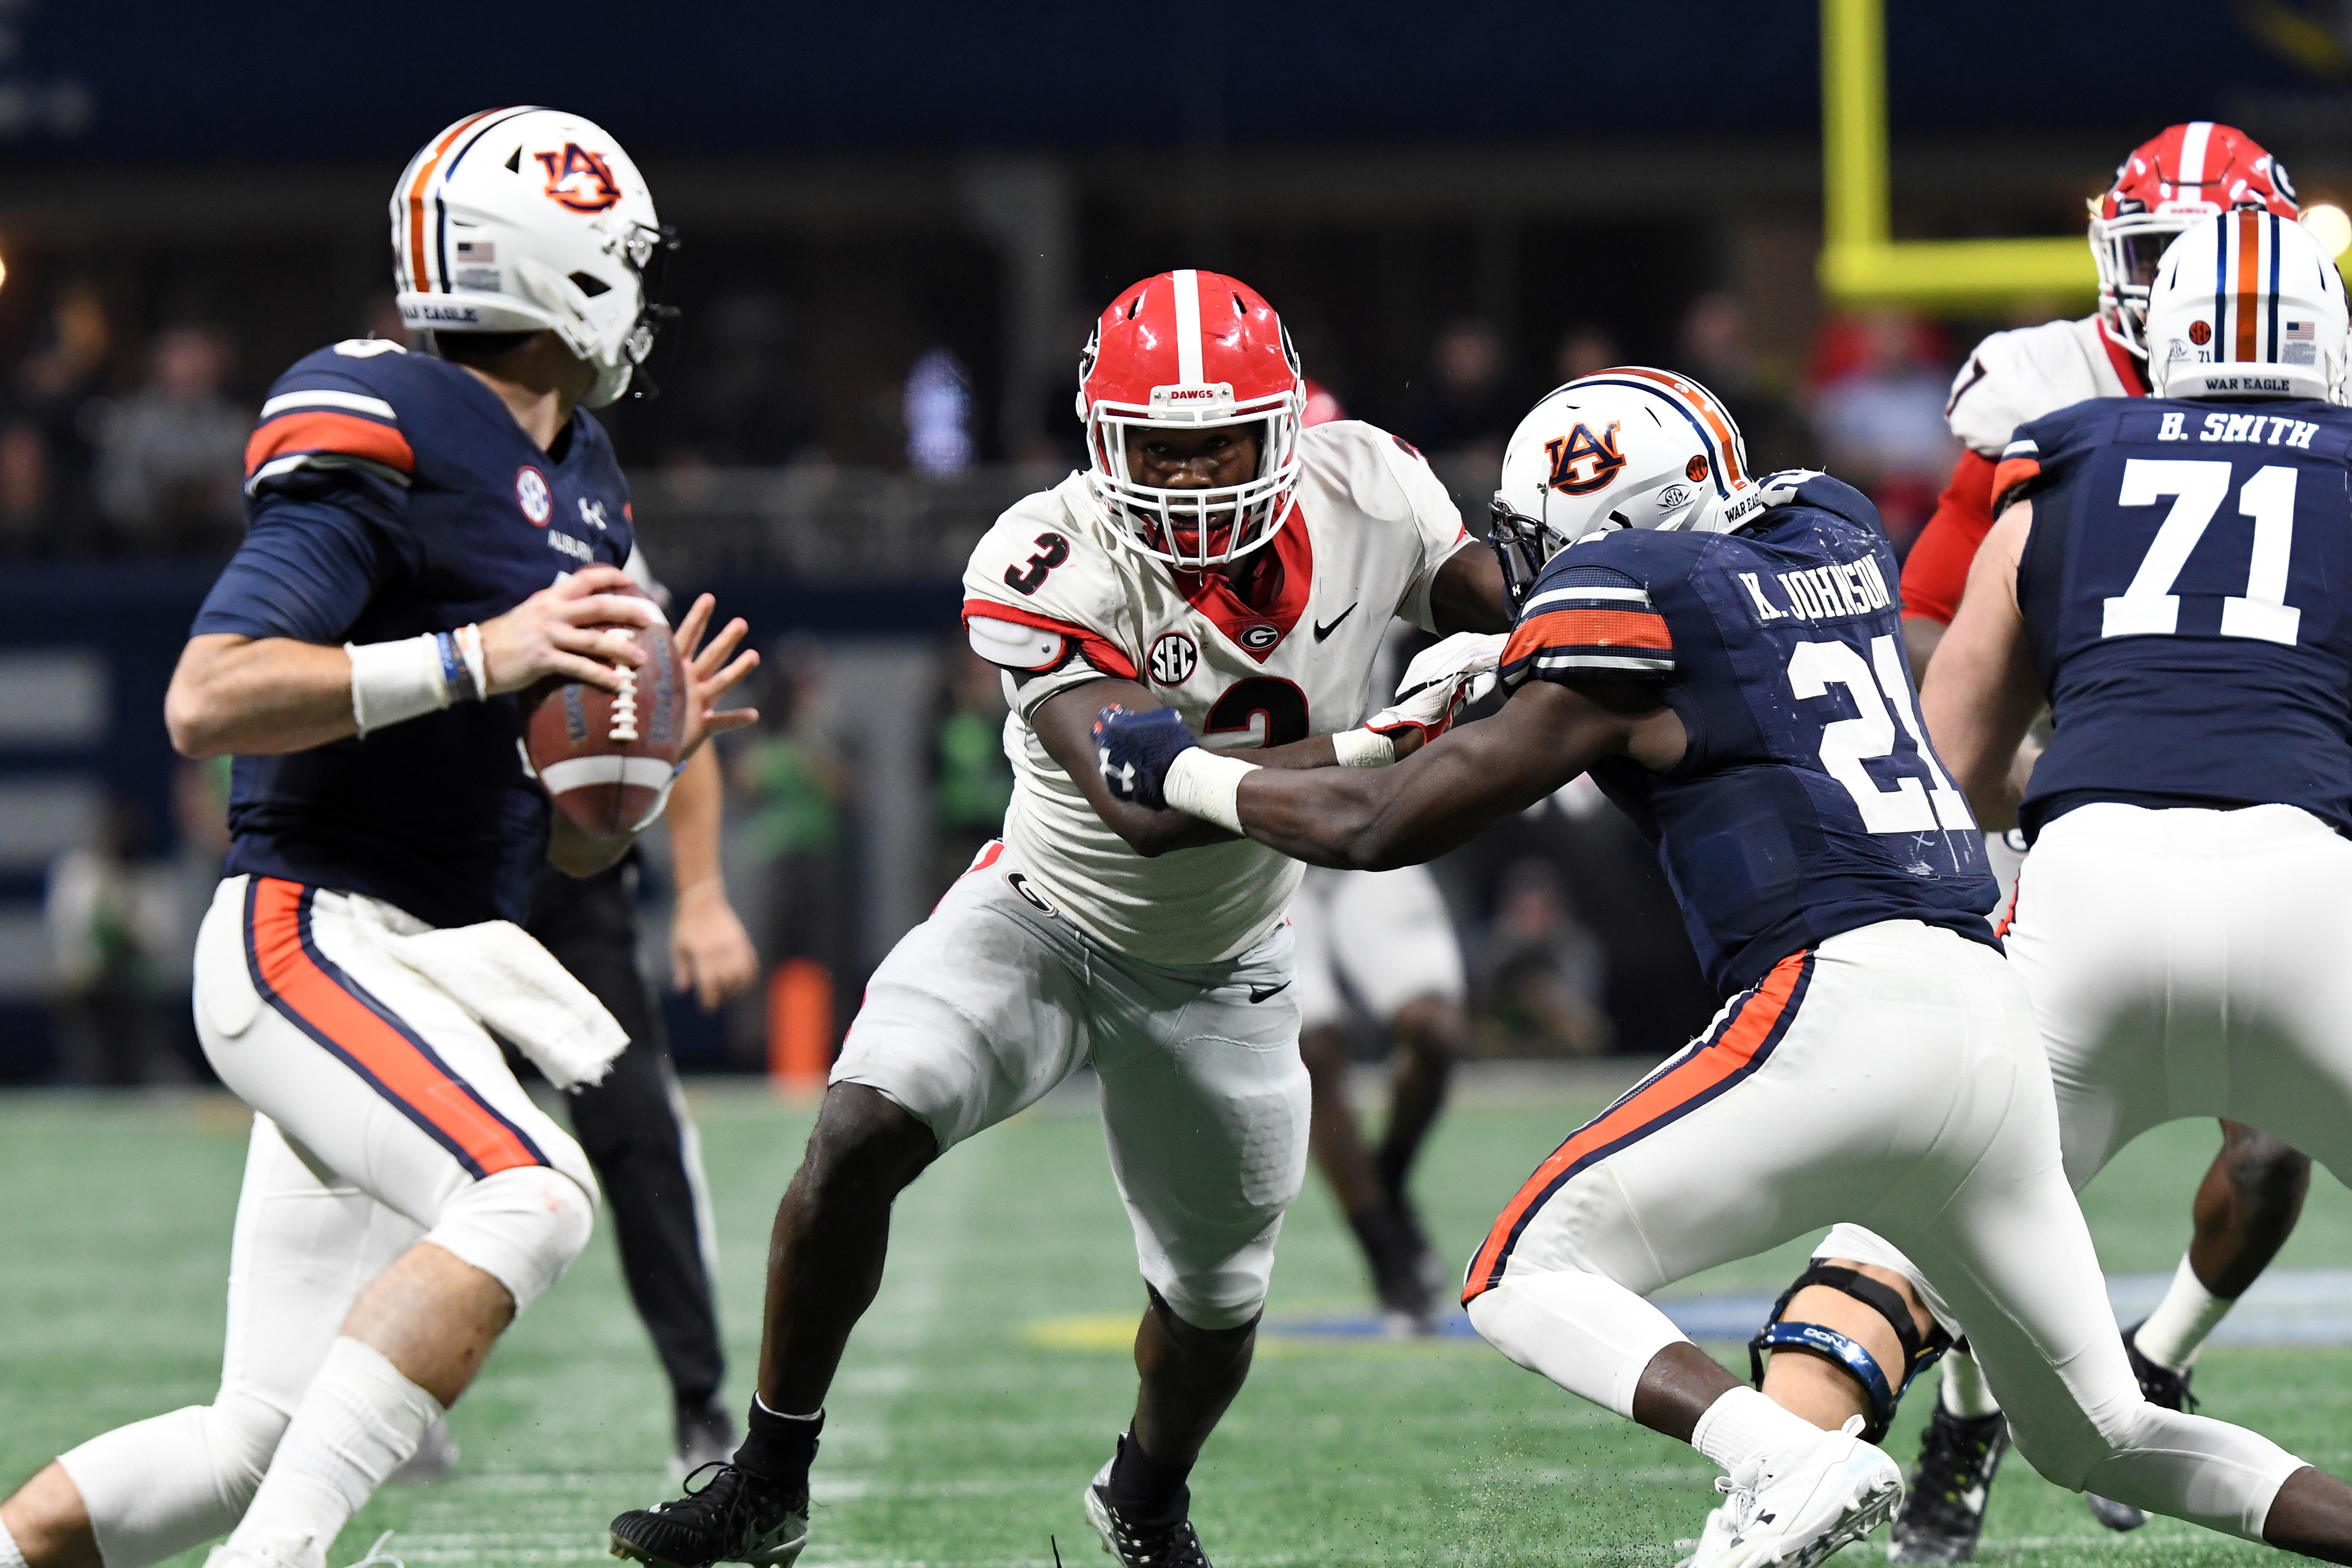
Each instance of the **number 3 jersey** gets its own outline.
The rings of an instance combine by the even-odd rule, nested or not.
[[[964,617],[977,652],[1008,670],[1005,749],[1017,775],[1003,840],[1038,891],[1089,934],[1134,956],[1166,964],[1210,963],[1243,953],[1284,915],[1303,867],[1253,840],[1213,844],[1145,859],[1107,825],[1035,736],[1030,719],[1050,697],[1108,675],[1142,683],[1213,749],[1271,747],[1353,727],[1363,716],[1382,639],[1395,615],[1433,630],[1428,593],[1441,564],[1471,542],[1445,490],[1413,448],[1362,422],[1339,421],[1307,428],[1299,438],[1303,469],[1293,515],[1267,546],[1282,566],[1281,590],[1263,612],[1244,604],[1218,572],[1189,579],[1127,547],[1102,519],[1082,473],[1010,508],[976,547],[966,573]]]
[[[1685,725],[1688,749],[1675,767],[1656,773],[1622,756],[1595,765],[1592,778],[1655,844],[1706,974],[1727,995],[1756,984],[1778,960],[1840,933],[1886,920],[1916,920],[1992,943],[1987,915],[1997,898],[1979,830],[1926,739],[1903,648],[1895,559],[1869,500],[1833,477],[1797,471],[1763,480],[1769,506],[1758,520],[1732,534],[1622,530],[1589,537],[1555,556],[1529,592],[1503,658],[1503,682],[1651,681]]]
[[[2158,807],[2296,806],[2352,835],[2352,623],[2343,601],[2352,580],[2352,507],[2347,497],[2352,411],[2320,402],[2109,399],[2084,402],[2019,428],[2000,464],[1995,491],[2031,498],[2034,511],[2016,583],[2029,643],[2053,717],[2053,739],[2035,768],[2020,817],[2029,837],[2066,810],[2097,801]]]

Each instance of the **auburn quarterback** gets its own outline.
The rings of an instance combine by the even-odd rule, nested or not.
[[[523,694],[545,682],[622,690],[646,659],[634,633],[661,620],[623,570],[634,551],[627,494],[608,439],[587,410],[620,396],[653,338],[644,269],[666,241],[644,180],[609,134],[578,116],[524,107],[467,116],[420,149],[395,189],[391,210],[399,308],[435,351],[374,340],[342,342],[302,359],[273,386],[247,449],[247,536],[202,606],[166,696],[164,719],[184,756],[236,756],[226,872],[197,940],[194,1007],[206,1059],[256,1115],[233,1244],[224,1375],[215,1399],[103,1434],[65,1454],[0,1507],[0,1562],[15,1568],[141,1568],[226,1532],[213,1568],[320,1568],[338,1532],[467,1387],[505,1327],[558,1279],[590,1239],[598,1192],[580,1147],[523,1092],[490,1029],[520,1046],[559,1088],[599,1079],[625,1041],[619,1024],[520,926],[541,862],[585,874],[620,857],[635,831],[593,838],[553,811],[523,752]],[[706,597],[675,632],[686,677],[684,751],[751,715],[710,710],[752,665],[739,621],[698,650],[712,606]],[[602,170],[601,186],[551,178],[545,158]]]

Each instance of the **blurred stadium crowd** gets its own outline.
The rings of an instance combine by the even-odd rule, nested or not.
[[[614,422],[639,497],[641,531],[658,566],[677,555],[699,584],[730,560],[819,582],[950,577],[971,538],[1003,502],[1082,461],[1062,386],[1023,449],[1006,450],[986,361],[947,341],[911,340],[845,378],[874,390],[847,419],[826,390],[845,379],[809,341],[815,300],[746,288],[704,303],[659,371],[667,396],[618,410]],[[994,674],[964,651],[946,599],[936,622],[891,640],[878,665],[875,640],[792,632],[770,642],[761,727],[728,746],[730,881],[770,968],[797,958],[823,966],[844,1020],[866,968],[996,830],[1013,783],[998,741],[1003,709]],[[278,367],[209,301],[141,285],[133,274],[26,268],[0,317],[0,554],[15,561],[217,563],[240,538],[242,451],[261,392]],[[1825,319],[1801,360],[1755,350],[1746,308],[1732,294],[1702,288],[1679,303],[1662,341],[1640,341],[1641,323],[1580,319],[1557,336],[1514,335],[1473,314],[1444,321],[1427,339],[1420,372],[1382,398],[1343,379],[1346,356],[1303,345],[1310,373],[1336,362],[1310,416],[1337,417],[1360,401],[1431,454],[1476,528],[1503,440],[1528,402],[1550,385],[1642,352],[1701,377],[1736,410],[1758,466],[1825,465],[1866,486],[1902,549],[1928,517],[1955,452],[1941,414],[1958,340],[1942,325],[1895,312]],[[1646,846],[1584,785],[1441,867],[1473,983],[1478,1049],[1497,1056],[1667,1051],[1712,1009]],[[16,1071],[97,1084],[184,1080],[204,1071],[184,1017],[190,945],[223,846],[224,768],[180,764],[167,823],[117,798],[45,867],[52,1051]],[[925,694],[921,789],[878,789],[863,699],[877,678]],[[768,1061],[768,1003],[754,995],[715,1021],[677,1001],[672,1025],[688,1066],[755,1070]],[[366,301],[350,334],[399,337],[388,294]],[[864,497],[845,517],[807,504],[776,512],[775,496]],[[877,859],[899,865],[898,896],[877,884]],[[896,533],[912,543],[872,559],[875,541]],[[778,520],[808,538],[777,549]],[[853,536],[828,554],[825,532]]]

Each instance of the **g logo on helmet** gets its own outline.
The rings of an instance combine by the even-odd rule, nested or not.
[[[1612,421],[1597,441],[1585,423],[1576,424],[1568,437],[1549,440],[1544,444],[1552,464],[1549,486],[1570,495],[1584,495],[1601,489],[1611,483],[1627,461],[1618,451],[1617,441],[1620,422]]]
[[[2192,344],[2202,347],[2210,341],[2212,335],[2212,329],[2209,322],[2202,319],[2192,320],[2188,329],[2188,337]]]
[[[544,477],[534,466],[525,465],[519,469],[515,480],[515,492],[519,507],[528,521],[535,527],[548,527],[552,512],[551,494]]]
[[[1192,640],[1182,632],[1172,632],[1164,634],[1155,641],[1150,652],[1149,664],[1153,682],[1165,686],[1178,685],[1188,680],[1197,665],[1198,649]]]
[[[623,195],[603,155],[568,141],[561,152],[544,152],[532,154],[546,172],[545,194],[572,211],[589,214],[604,211],[620,202]]]

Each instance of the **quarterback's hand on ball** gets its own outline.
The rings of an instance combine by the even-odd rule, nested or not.
[[[1181,753],[1197,744],[1175,709],[1160,708],[1136,714],[1115,705],[1101,709],[1092,727],[1099,768],[1113,797],[1155,810],[1167,809],[1164,788],[1168,768]]]
[[[631,633],[613,628],[659,625],[660,612],[649,600],[634,596],[635,584],[620,568],[599,565],[580,570],[479,627],[488,695],[517,692],[549,677],[618,691],[622,684],[616,664],[641,665],[645,660]],[[610,591],[629,590],[631,596]]]
[[[1366,719],[1364,728],[1390,737],[1397,745],[1400,755],[1443,734],[1467,706],[1491,692],[1508,634],[1462,632],[1444,639],[1413,658],[1399,685],[1396,703]]]
[[[760,664],[760,655],[753,650],[734,653],[748,632],[748,623],[740,617],[730,620],[706,646],[700,645],[715,612],[715,597],[707,593],[698,596],[673,635],[689,688],[680,762],[690,757],[710,735],[752,724],[760,716],[755,708],[718,709],[715,704]]]

